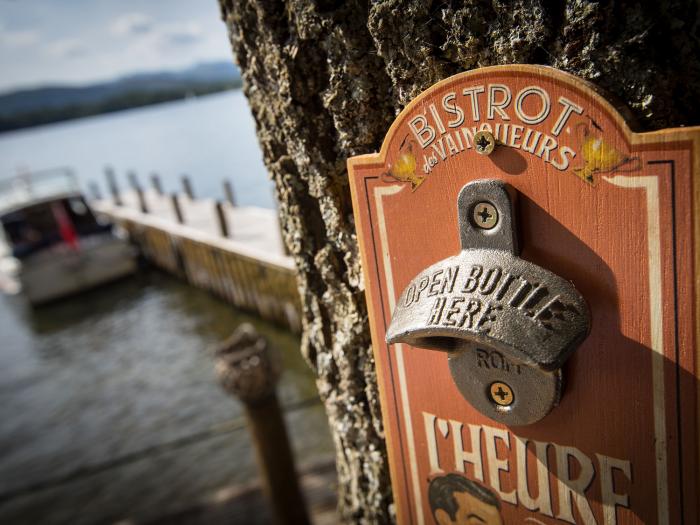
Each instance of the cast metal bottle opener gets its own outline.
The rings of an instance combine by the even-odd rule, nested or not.
[[[388,343],[406,343],[415,347],[447,352],[451,375],[462,395],[479,411],[494,420],[514,426],[531,424],[543,418],[560,400],[562,388],[562,365],[589,333],[590,316],[584,299],[570,282],[541,267],[520,258],[512,203],[504,183],[496,180],[478,180],[463,186],[458,198],[459,224],[462,250],[459,254],[440,261],[419,273],[404,290],[396,306],[386,337]]]

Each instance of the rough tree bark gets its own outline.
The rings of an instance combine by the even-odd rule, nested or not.
[[[228,28],[234,53],[243,73],[244,89],[254,116],[266,164],[275,183],[286,243],[297,264],[304,312],[303,353],[315,372],[336,444],[341,518],[346,522],[384,523],[392,521],[391,494],[364,297],[345,163],[347,156],[376,151],[395,116],[414,97],[435,82],[461,71],[494,64],[530,63],[551,65],[595,82],[633,111],[638,131],[700,122],[700,42],[698,6],[694,0],[651,2],[599,2],[542,0],[398,1],[220,0],[223,18]]]

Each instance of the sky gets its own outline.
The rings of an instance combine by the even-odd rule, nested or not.
[[[222,60],[232,60],[232,53],[216,0],[0,0],[0,92],[47,84],[81,84],[110,79],[127,74],[158,70],[181,69],[199,62]]]

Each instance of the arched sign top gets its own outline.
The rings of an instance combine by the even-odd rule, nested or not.
[[[510,65],[489,67],[457,74],[432,86],[409,103],[394,121],[384,140],[379,154],[357,157],[358,162],[387,162],[386,179],[409,183],[414,192],[435,173],[462,156],[474,155],[474,134],[485,129],[494,135],[501,149],[508,148],[510,153],[499,153],[507,171],[518,172],[518,167],[530,163],[526,158],[537,164],[542,163],[549,174],[564,173],[576,176],[587,185],[596,186],[602,174],[634,172],[640,168],[640,158],[634,154],[635,145],[644,142],[643,134],[634,134],[618,111],[598,93],[593,85],[569,74],[548,67],[528,65]]]

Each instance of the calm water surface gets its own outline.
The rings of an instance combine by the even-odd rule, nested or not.
[[[301,358],[296,337],[239,312],[206,294],[159,272],[147,272],[138,276],[54,305],[33,310],[19,297],[0,296],[0,395],[2,399],[0,406],[0,523],[100,523],[129,518],[145,519],[183,509],[225,486],[251,480],[257,473],[246,429],[199,438],[182,447],[155,450],[127,463],[109,467],[110,462],[159,445],[202,433],[219,424],[241,417],[241,406],[217,387],[213,369],[213,347],[243,321],[250,321],[269,338],[285,370],[279,389],[281,402],[288,406],[317,396],[310,371]],[[287,413],[288,423],[299,462],[307,462],[332,451],[322,407],[317,404]],[[108,464],[104,471],[93,472],[95,468]]]
[[[20,296],[0,296],[0,523],[111,523],[122,520],[143,521],[190,507],[223,487],[252,480],[256,475],[253,452],[246,429],[209,432],[223,423],[241,420],[241,406],[218,388],[213,371],[213,345],[228,336],[242,321],[250,321],[269,338],[285,368],[279,391],[282,404],[289,406],[317,395],[310,371],[300,356],[298,338],[238,311],[203,292],[158,272],[147,272],[80,296],[33,311]],[[159,171],[170,189],[175,189],[180,172],[190,172],[199,195],[217,196],[221,177],[230,176],[241,203],[272,207],[270,185],[261,162],[245,100],[240,93],[226,93],[186,102],[180,102],[0,135],[0,174],[13,173],[18,165],[36,169],[62,165],[74,167],[83,181],[100,175],[105,162],[119,169],[133,168],[142,173],[152,169]],[[300,464],[332,452],[325,416],[319,403],[306,408],[288,411],[286,417]]]
[[[239,204],[274,208],[272,184],[268,179],[255,133],[254,123],[245,98],[240,91],[230,91],[189,100],[172,102],[13,132],[0,134],[0,178],[5,178],[24,170],[30,171],[62,166],[72,167],[83,183],[96,180],[104,191],[104,169],[108,164],[115,169],[123,187],[126,187],[126,171],[135,170],[143,185],[147,183],[150,172],[158,172],[167,191],[180,190],[180,176],[185,173],[190,176],[197,196],[222,197],[222,180],[228,178],[232,183]]]

